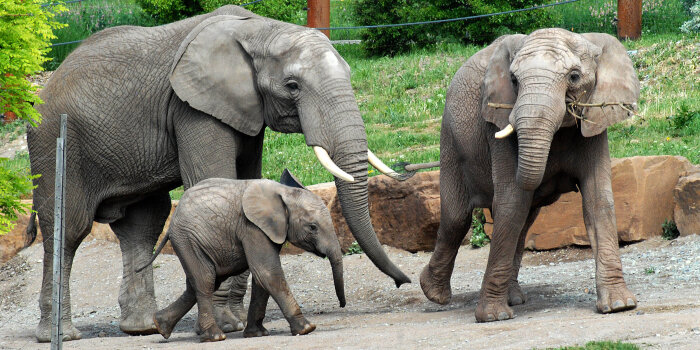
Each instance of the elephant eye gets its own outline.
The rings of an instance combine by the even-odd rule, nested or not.
[[[515,75],[511,73],[511,81],[513,85],[517,87],[518,83],[518,81]]]
[[[312,232],[316,232],[318,230],[318,226],[316,224],[312,223],[308,225],[309,230]]]
[[[580,73],[577,71],[572,71],[569,76],[569,80],[572,84],[576,84],[580,79]]]
[[[298,90],[299,88],[299,86],[297,82],[295,81],[289,81],[285,84],[288,89],[293,90]]]

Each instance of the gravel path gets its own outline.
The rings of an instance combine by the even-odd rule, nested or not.
[[[347,307],[340,309],[335,296],[328,262],[308,254],[282,256],[283,266],[294,294],[307,318],[318,326],[309,336],[293,337],[276,304],[271,299],[266,324],[272,336],[243,340],[241,333],[229,333],[226,341],[201,345],[193,329],[196,316],[196,308],[182,320],[169,340],[165,340],[159,335],[136,337],[120,333],[118,326],[119,309],[117,301],[121,271],[118,244],[104,241],[83,242],[75,259],[72,287],[74,323],[83,333],[83,340],[64,343],[65,349],[221,349],[233,347],[244,349],[277,348],[307,349],[402,348],[470,348],[528,349],[580,344],[594,340],[621,340],[640,344],[643,348],[664,349],[698,349],[700,345],[700,236],[690,236],[671,241],[654,239],[622,248],[626,279],[640,301],[637,310],[611,315],[602,315],[595,312],[594,264],[589,249],[572,248],[545,252],[526,252],[520,280],[529,299],[525,305],[515,307],[516,319],[503,322],[476,324],[473,315],[489,248],[474,250],[464,246],[460,251],[452,280],[453,298],[450,304],[442,306],[427,301],[420,290],[418,276],[431,254],[421,252],[413,254],[387,247],[390,256],[415,282],[396,289],[390,279],[380,273],[364,255],[345,256]],[[37,301],[41,277],[42,247],[35,245],[24,251],[0,268],[0,349],[47,349],[48,345],[35,343],[33,333],[39,317]],[[156,261],[155,278],[158,303],[161,308],[173,300],[184,290],[184,275],[176,257],[162,254]]]

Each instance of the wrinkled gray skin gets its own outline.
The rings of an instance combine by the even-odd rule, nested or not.
[[[88,38],[61,65],[40,95],[46,103],[37,107],[44,119],[41,125],[27,131],[32,173],[43,175],[35,181],[34,202],[42,232],[53,232],[54,160],[60,113],[68,113],[66,208],[66,233],[63,322],[64,340],[80,339],[80,332],[72,325],[69,281],[73,258],[77,247],[90,230],[93,221],[109,223],[120,240],[124,270],[119,299],[121,310],[120,329],[131,334],[149,334],[155,332],[151,316],[156,308],[151,267],[137,274],[134,269],[148,260],[170,210],[168,191],[182,184],[187,188],[210,177],[245,179],[261,178],[262,145],[265,127],[285,133],[304,133],[307,145],[323,147],[340,168],[355,178],[355,184],[336,179],[343,214],[357,241],[373,262],[399,285],[410,280],[388,258],[377,239],[369,218],[367,194],[367,144],[364,126],[351,88],[349,67],[319,31],[259,17],[239,7],[225,6],[214,12],[159,27],[147,28],[125,26],[106,29]],[[220,328],[228,331],[241,330],[245,316],[241,301],[246,288],[246,274],[236,280],[227,280],[214,296]],[[40,301],[41,317],[36,333],[38,341],[50,341],[52,243],[51,239],[44,241],[44,270]],[[27,230],[29,243],[37,234],[33,218]]]
[[[526,302],[517,279],[523,251],[525,234],[537,216],[540,207],[553,203],[565,192],[581,190],[584,220],[596,261],[597,309],[606,313],[636,308],[636,298],[625,285],[619,254],[606,126],[628,117],[628,112],[618,106],[578,109],[577,114],[587,120],[576,120],[566,112],[565,99],[566,94],[580,97],[581,102],[622,102],[634,106],[640,93],[638,79],[624,48],[613,36],[596,33],[579,35],[560,29],[542,29],[528,35],[503,36],[470,58],[456,74],[448,90],[441,131],[441,219],[435,250],[420,278],[421,287],[428,299],[441,304],[449,303],[451,296],[450,279],[459,245],[468,231],[473,208],[491,208],[494,218],[494,230],[487,266],[475,315],[478,322],[509,319],[513,317],[511,306]],[[514,126],[515,132],[506,138],[496,140],[495,133],[509,124]],[[513,109],[497,109],[486,106],[489,102],[515,105]]]
[[[311,333],[316,326],[305,319],[286,282],[278,254],[285,240],[320,257],[328,257],[332,268],[336,293],[341,307],[345,306],[343,276],[342,253],[329,211],[321,199],[306,189],[289,187],[269,180],[238,180],[211,178],[201,182],[186,191],[173,215],[167,234],[154,254],[151,264],[169,238],[186,274],[187,289],[179,299],[154,315],[154,321],[159,333],[167,339],[179,320],[197,303],[199,316],[198,321],[201,341],[218,341],[227,338],[215,321],[212,299],[216,283],[227,277],[240,274],[250,268],[253,284],[247,326],[244,332],[245,337],[263,336],[269,334],[262,324],[269,296],[275,300],[289,323],[293,335]]]

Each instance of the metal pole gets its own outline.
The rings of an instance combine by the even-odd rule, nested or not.
[[[630,39],[635,40],[641,38],[642,8],[642,0],[618,0],[618,7],[617,5],[618,12],[617,33],[619,39]]]
[[[51,350],[61,350],[63,337],[61,317],[62,313],[62,304],[63,264],[63,234],[65,229],[64,212],[64,204],[65,192],[64,179],[66,174],[65,161],[65,147],[67,118],[67,114],[61,114],[60,136],[57,140],[56,155],[55,194],[54,208],[53,259],[52,311],[52,323],[51,346]]]
[[[311,28],[330,28],[330,0],[307,0],[307,6],[308,10],[307,15],[307,26]],[[330,39],[330,30],[322,30],[323,33]]]

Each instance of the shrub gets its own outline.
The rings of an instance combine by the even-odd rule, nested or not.
[[[700,32],[700,0],[696,0],[694,6],[690,7],[689,11],[692,17],[692,18],[684,23],[680,28],[680,30],[686,33],[690,33],[695,32],[695,33]]]
[[[489,237],[485,233],[483,224],[486,222],[486,219],[482,208],[478,208],[473,211],[472,220],[472,234],[470,238],[470,243],[473,248],[478,248],[486,246],[490,241]]]
[[[430,46],[437,41],[457,41],[480,44],[489,42],[501,35],[519,32],[527,33],[538,28],[552,26],[557,20],[555,13],[548,9],[542,9],[471,20],[446,23],[363,30],[362,37],[364,48],[371,55],[392,55],[404,52],[416,47]],[[420,0],[415,1],[403,0],[358,0],[354,7],[354,13],[359,25],[390,24],[452,18],[492,13],[534,6],[540,3],[534,0],[520,0],[510,1],[500,0],[488,2],[481,0],[438,0],[434,1]]]
[[[147,13],[151,14],[160,23],[168,23],[198,14],[210,12],[226,4],[241,5],[251,2],[253,0],[138,0],[139,3]],[[245,7],[249,10],[259,15],[291,23],[301,24],[305,24],[305,11],[306,1],[302,0],[265,0]]]
[[[662,234],[662,238],[666,240],[672,240],[677,238],[680,236],[680,232],[677,228],[676,223],[672,220],[665,220],[662,226],[663,233]]]
[[[40,114],[33,108],[33,104],[42,102],[35,93],[36,89],[25,77],[42,70],[42,64],[47,60],[45,56],[49,49],[49,41],[54,38],[52,30],[60,28],[61,24],[55,21],[54,13],[64,11],[65,7],[58,5],[52,7],[51,11],[40,8],[43,0],[5,0],[0,10],[0,81],[0,113],[12,113],[19,119],[35,125],[40,121]],[[14,222],[19,214],[26,213],[29,207],[19,201],[20,195],[31,190],[33,177],[9,166],[9,159],[0,159],[0,234],[4,234],[14,227]]]
[[[349,255],[360,254],[364,253],[362,249],[359,245],[357,241],[354,241],[348,248],[346,253],[345,254],[345,255]]]

